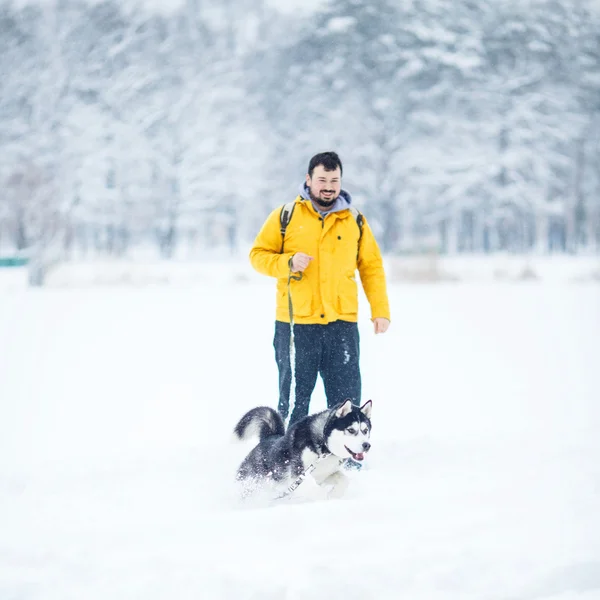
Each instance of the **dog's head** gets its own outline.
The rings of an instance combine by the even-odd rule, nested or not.
[[[325,427],[324,436],[326,445],[330,452],[341,459],[351,458],[357,461],[362,461],[370,448],[371,418],[372,400],[368,401],[359,408],[348,400],[330,410],[332,411]]]

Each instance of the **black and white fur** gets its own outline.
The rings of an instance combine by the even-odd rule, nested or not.
[[[239,466],[236,479],[245,484],[245,493],[258,483],[270,483],[283,490],[295,479],[313,465],[314,469],[309,477],[312,485],[316,484],[327,491],[329,496],[340,497],[346,491],[348,480],[341,467],[346,458],[361,462],[370,448],[371,418],[372,400],[367,402],[359,408],[348,400],[332,408],[306,417],[291,425],[286,433],[283,420],[276,411],[268,407],[258,407],[251,410],[242,417],[234,429],[235,436],[242,441],[258,435],[259,442]]]

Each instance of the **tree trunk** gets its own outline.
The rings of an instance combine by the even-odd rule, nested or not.
[[[580,250],[582,245],[586,245],[585,222],[587,217],[585,206],[584,185],[586,157],[586,142],[585,137],[576,140],[575,167],[572,206],[570,206],[567,233],[567,247],[569,251],[576,252]]]
[[[383,227],[383,233],[381,241],[382,251],[385,253],[391,253],[397,248],[398,240],[398,217],[396,208],[393,200],[390,199],[381,203],[381,220]]]

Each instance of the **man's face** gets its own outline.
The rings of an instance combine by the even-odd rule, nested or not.
[[[326,171],[323,165],[319,165],[314,168],[312,178],[307,173],[306,178],[306,183],[310,189],[310,193],[312,200],[325,209],[332,206],[339,195],[341,190],[341,175],[339,167],[332,171]]]

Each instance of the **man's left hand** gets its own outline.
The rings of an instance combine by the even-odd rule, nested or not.
[[[386,318],[378,317],[373,319],[374,329],[375,334],[384,333],[387,331],[390,324],[390,321]]]

